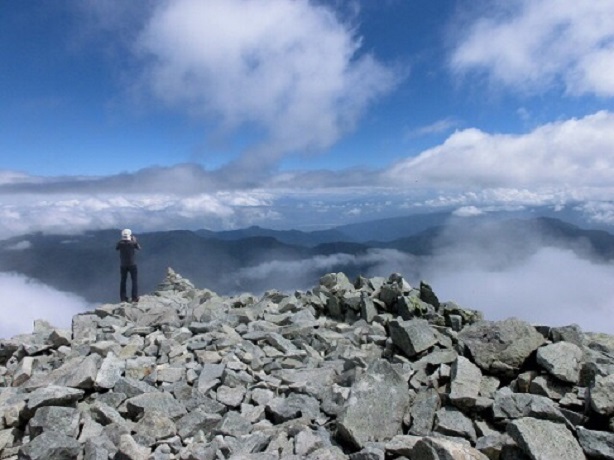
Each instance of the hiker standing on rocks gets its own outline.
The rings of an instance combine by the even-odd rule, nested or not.
[[[140,245],[130,229],[124,229],[121,233],[121,239],[117,244],[115,249],[119,251],[120,259],[120,270],[121,274],[120,289],[120,298],[123,303],[129,300],[126,294],[126,285],[128,273],[131,279],[131,286],[132,302],[138,302],[138,274],[136,262],[136,251],[141,249]]]

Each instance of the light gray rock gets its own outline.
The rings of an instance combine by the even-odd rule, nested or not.
[[[479,368],[466,358],[462,356],[458,356],[451,369],[451,390],[449,396],[451,403],[461,408],[469,408],[474,406],[480,392],[482,381],[482,374]]]
[[[441,405],[441,399],[436,389],[430,388],[418,392],[411,405],[410,411],[411,419],[411,425],[409,431],[409,435],[426,436],[432,432],[435,415]]]
[[[49,431],[41,434],[19,449],[19,460],[60,460],[77,459],[82,452],[82,448],[79,442],[75,439],[64,434],[54,431]]]
[[[209,413],[197,409],[180,418],[176,423],[178,435],[184,439],[194,436],[198,431],[202,431],[206,433],[211,431],[219,424],[222,419],[221,415],[214,413]]]
[[[556,423],[549,421],[526,417],[511,421],[508,425],[506,431],[514,440],[522,450],[534,460],[549,460],[553,459],[564,460],[585,460],[585,456],[580,446],[572,433],[568,430],[564,424]]]
[[[120,438],[118,446],[118,451],[115,456],[115,460],[148,460],[151,451],[148,447],[139,445],[130,434],[123,434]]]
[[[472,447],[464,444],[445,439],[429,437],[425,437],[418,441],[412,450],[412,454],[411,459],[430,460],[490,460],[484,454]]]
[[[602,431],[590,430],[580,426],[577,429],[578,440],[585,454],[593,458],[606,459],[610,459],[614,458],[614,433]]]
[[[465,438],[473,443],[476,441],[476,432],[471,419],[466,416],[459,410],[455,408],[446,406],[437,411],[435,418],[434,431],[448,436]]]
[[[167,439],[177,434],[177,429],[175,423],[168,417],[164,413],[153,410],[147,410],[140,420],[135,424],[134,429],[137,435],[156,441]]]
[[[367,371],[352,385],[349,397],[337,421],[339,434],[342,439],[359,448],[364,447],[366,443],[374,441],[386,441],[401,433],[403,417],[409,405],[409,395],[406,381],[395,371],[388,361],[378,360],[368,367]]]
[[[100,364],[100,368],[96,376],[95,383],[96,387],[103,389],[112,389],[122,376],[123,373],[126,367],[126,361],[117,357],[111,352],[109,352]]]
[[[614,373],[605,377],[596,376],[593,386],[590,388],[589,397],[591,408],[600,414],[609,416],[614,414]]]
[[[315,398],[305,395],[296,393],[292,393],[287,397],[278,397],[273,399],[266,404],[266,411],[275,423],[282,423],[300,417],[307,417],[316,420],[320,414],[319,403]]]
[[[35,415],[30,420],[28,424],[31,438],[38,436],[44,432],[50,431],[54,431],[76,439],[79,433],[80,414],[76,409],[68,407],[54,406],[45,406],[37,409]]]
[[[565,382],[574,383],[578,382],[584,354],[582,349],[579,346],[569,342],[562,341],[552,344],[543,346],[538,349],[536,356],[538,364],[555,377]]]
[[[513,376],[517,373],[519,368],[532,353],[545,342],[544,337],[532,326],[526,322],[513,318],[495,322],[481,321],[464,328],[458,335],[458,339],[467,346],[476,364],[483,370],[489,373]]]
[[[434,329],[429,325],[428,321],[421,319],[412,319],[414,320],[402,321],[394,320],[389,323],[390,336],[393,342],[404,354],[410,358],[432,347],[438,342],[438,336]]]
[[[494,419],[499,421],[504,420],[511,420],[526,417],[531,417],[564,423],[566,419],[553,401],[543,396],[521,393],[512,393],[508,391],[498,391],[495,397],[494,403],[492,408]]]
[[[126,406],[129,413],[132,418],[135,419],[139,417],[148,410],[159,411],[165,414],[169,417],[173,419],[179,418],[187,413],[185,407],[170,394],[162,392],[155,392],[151,393],[145,393],[126,400]]]
[[[83,390],[72,388],[52,385],[45,388],[40,388],[32,392],[29,396],[27,404],[27,409],[33,413],[37,408],[45,406],[71,406],[82,398],[84,394]]]

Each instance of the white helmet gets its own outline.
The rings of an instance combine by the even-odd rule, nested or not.
[[[132,231],[129,229],[123,229],[121,233],[121,238],[124,240],[131,240],[132,235]]]

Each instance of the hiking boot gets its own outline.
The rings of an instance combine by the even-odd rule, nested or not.
[[[133,299],[132,297],[132,302],[135,303],[139,302],[139,297],[134,297]]]

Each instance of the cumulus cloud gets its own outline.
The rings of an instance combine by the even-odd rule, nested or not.
[[[0,273],[0,292],[5,293],[3,300],[0,304],[0,311],[2,318],[0,325],[0,338],[8,338],[20,334],[25,334],[33,332],[33,324],[35,320],[41,319],[47,321],[56,327],[65,329],[70,328],[72,317],[76,314],[92,308],[85,300],[73,294],[59,291],[49,286],[28,278],[22,275],[11,273]]]
[[[545,124],[528,133],[519,135],[503,134],[490,134],[474,128],[457,131],[442,144],[426,151],[415,157],[402,161],[390,168],[388,175],[395,180],[409,185],[418,180],[442,187],[479,189],[486,188],[526,188],[533,190],[551,188],[609,187],[614,169],[614,154],[611,147],[614,143],[614,113],[602,111],[583,118]]]
[[[614,4],[608,0],[601,0],[577,2],[561,2],[557,0],[519,0],[512,2],[501,2],[488,6],[487,14],[483,14],[464,27],[451,58],[451,66],[458,71],[476,71],[485,73],[494,81],[522,91],[547,89],[555,85],[563,85],[567,92],[574,95],[587,94],[610,97],[614,95]]]
[[[196,0],[179,0],[160,4],[141,33],[135,48],[146,64],[142,80],[157,99],[171,107],[213,120],[223,130],[233,130],[240,126],[251,126],[261,142],[259,148],[249,151],[259,159],[249,164],[255,167],[284,153],[308,149],[319,150],[328,147],[350,130],[369,104],[394,86],[396,79],[393,71],[379,62],[370,54],[360,52],[361,42],[352,26],[342,23],[330,7],[306,0],[229,0],[222,2],[203,2]]]

